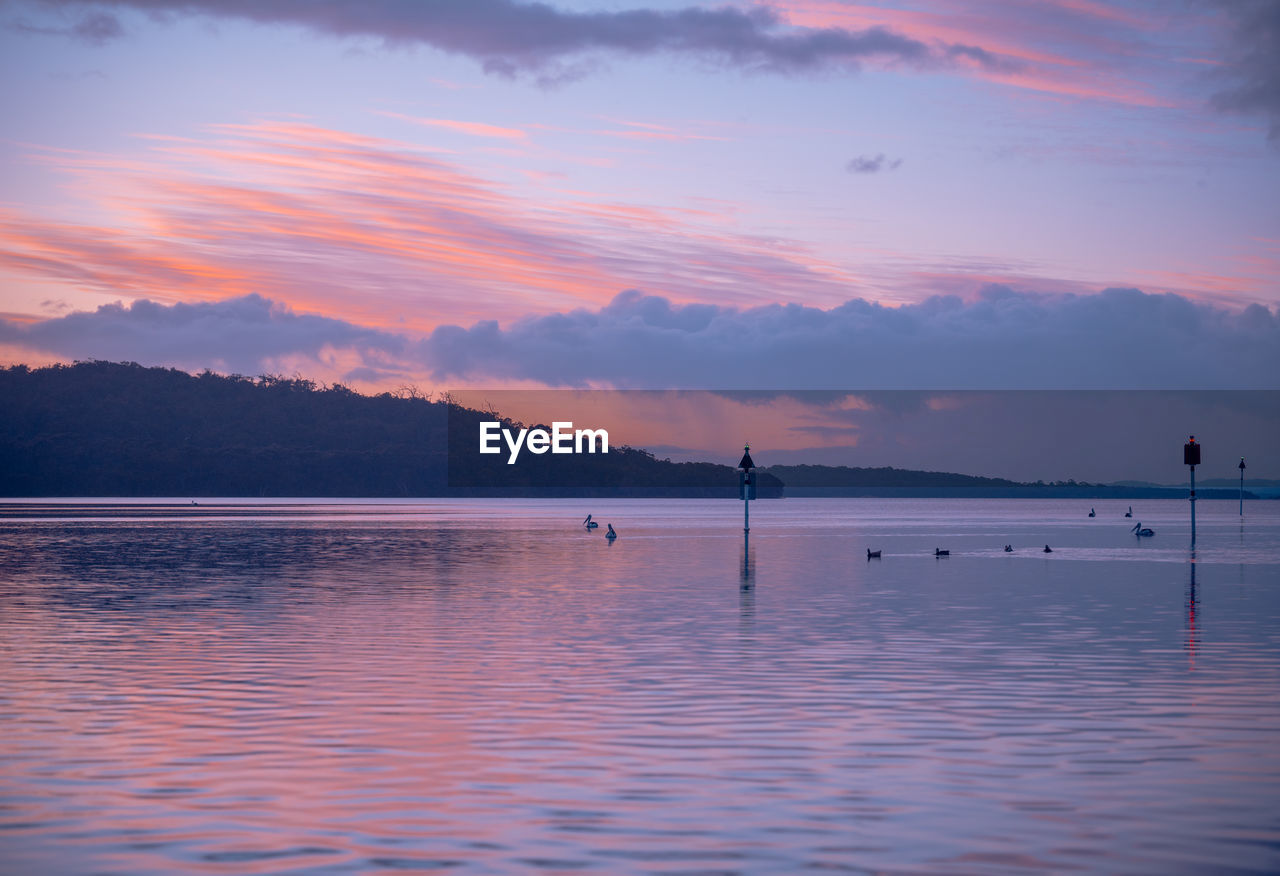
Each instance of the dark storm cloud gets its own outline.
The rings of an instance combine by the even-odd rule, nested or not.
[[[1280,0],[1229,0],[1218,4],[1232,20],[1233,25],[1223,74],[1231,84],[1213,97],[1213,104],[1221,110],[1263,114],[1270,122],[1269,140],[1280,141]]]
[[[1110,289],[1096,295],[1048,297],[1026,295],[996,286],[971,304],[954,297],[935,297],[918,304],[889,308],[856,298],[828,311],[794,304],[741,309],[706,305],[677,306],[663,298],[626,291],[603,308],[527,318],[503,329],[492,321],[436,328],[420,353],[439,379],[531,379],[562,386],[582,386],[594,381],[622,387],[785,388],[1270,388],[1280,387],[1280,318],[1257,304],[1238,314],[1175,295],[1149,295],[1133,289]]]
[[[1280,316],[1257,304],[1236,313],[1174,295],[1149,295],[1133,289],[1110,289],[1096,295],[1045,297],[994,287],[973,303],[943,296],[891,309],[857,298],[831,309],[776,304],[746,309],[701,304],[677,305],[661,297],[625,292],[604,307],[527,317],[504,328],[489,320],[469,326],[443,325],[421,340],[326,317],[300,314],[255,295],[211,303],[163,305],[147,301],[111,305],[28,324],[0,321],[1,343],[70,359],[97,358],[255,374],[278,369],[282,359],[324,361],[340,350],[343,370],[366,379],[388,380],[428,371],[437,382],[536,381],[553,387],[755,389],[764,405],[780,390],[1105,389],[1280,389]],[[886,416],[906,415],[931,403],[923,394],[898,393],[867,400]]]
[[[127,306],[111,303],[91,312],[78,312],[28,325],[0,320],[0,341],[73,359],[125,360],[198,369],[207,367],[223,371],[256,374],[280,357],[300,355],[314,357],[327,348],[357,349],[370,358],[399,353],[406,345],[401,337],[325,317],[299,314],[254,294],[244,297],[211,303],[162,305],[144,299]]]
[[[959,44],[927,44],[880,27],[857,30],[789,27],[769,7],[653,9],[589,12],[565,10],[543,3],[522,3],[511,0],[351,0],[304,4],[291,0],[110,0],[89,4],[59,0],[43,0],[45,6],[131,9],[156,14],[199,14],[277,24],[294,24],[339,36],[377,37],[393,44],[421,44],[476,58],[490,71],[508,76],[558,65],[577,55],[598,52],[628,55],[681,54],[722,63],[736,68],[796,72],[854,66],[871,58],[923,66],[968,63],[991,69],[1006,69],[1011,64],[976,46]],[[572,77],[581,65],[568,65],[566,75]]]

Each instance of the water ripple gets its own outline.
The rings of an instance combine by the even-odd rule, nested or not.
[[[612,546],[575,528],[580,503],[210,508],[204,515],[82,505],[70,517],[22,508],[0,523],[0,857],[7,872],[348,872],[440,870],[463,872],[794,872],[809,869],[909,872],[1169,871],[1280,870],[1280,591],[1272,562],[1250,559],[1280,548],[1280,513],[1240,523],[1208,511],[1197,560],[1132,540],[1117,526],[1092,528],[1056,505],[1028,524],[1029,503],[787,502],[762,503],[746,548],[729,503],[616,503],[605,509],[623,536]],[[1143,509],[1157,531],[1175,531],[1178,507]],[[867,563],[864,548],[882,545],[883,560]],[[1053,556],[1031,554],[1049,540]]]

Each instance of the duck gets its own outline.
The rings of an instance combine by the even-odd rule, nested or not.
[[[935,557],[949,556],[949,550],[943,550],[939,548],[935,548]]]
[[[1154,536],[1154,530],[1141,527],[1141,523],[1139,522],[1130,530],[1140,537],[1145,537]]]
[[[869,560],[875,558],[881,558],[882,552],[883,551],[879,550],[873,551],[867,548],[867,559]]]

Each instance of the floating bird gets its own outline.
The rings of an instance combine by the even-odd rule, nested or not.
[[[1130,518],[1133,516],[1132,512],[1132,508],[1133,507],[1129,506],[1128,510],[1123,517]]]
[[[949,556],[949,550],[942,550],[938,548],[935,548],[935,557],[945,556]]]
[[[1012,548],[1011,544],[1006,544],[1004,547],[1004,552],[1013,552],[1013,548]]]
[[[867,559],[869,560],[875,558],[881,558],[882,552],[883,551],[879,550],[873,551],[867,548]]]
[[[1051,548],[1048,544],[1046,544],[1043,550],[1044,553],[1051,553],[1053,552]]]
[[[1089,518],[1092,518],[1096,517],[1096,511],[1092,507],[1088,515]]]
[[[1131,530],[1139,537],[1145,537],[1154,536],[1154,530],[1147,528],[1142,528],[1139,521]]]
[[[583,523],[584,527],[590,529],[598,528],[598,523],[592,520],[592,515],[589,513]]]
[[[617,534],[614,530],[611,523],[607,524],[608,528],[605,537],[611,541],[617,538]]]

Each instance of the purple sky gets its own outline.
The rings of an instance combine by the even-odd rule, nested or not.
[[[301,4],[279,0],[0,1],[1,94],[0,361],[34,363],[95,357],[248,373],[294,372],[374,390],[404,385],[779,388],[1279,388],[1280,362],[1280,2],[925,1],[907,2],[644,3],[387,0]]]

